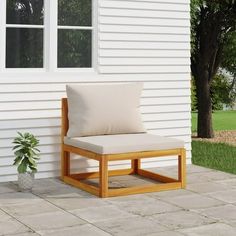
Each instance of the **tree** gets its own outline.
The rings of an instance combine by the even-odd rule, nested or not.
[[[227,39],[223,52],[223,58],[222,62],[221,67],[225,69],[234,76],[236,76],[236,31],[233,31],[228,35]]]
[[[192,75],[193,75],[195,81],[198,106],[198,127],[197,129],[198,137],[207,138],[211,138],[214,136],[212,124],[212,113],[211,88],[211,83],[219,68],[222,61],[224,46],[232,32],[235,32],[236,26],[236,0],[191,0],[191,26],[192,24],[191,33],[192,41],[191,64]]]
[[[232,106],[234,101],[235,101],[235,93],[232,88],[232,83],[230,77],[224,73],[218,73],[214,78],[211,85],[211,92],[212,104],[213,110],[221,110],[223,109],[223,105],[228,105],[226,106],[231,107]]]
[[[235,99],[236,95],[236,33],[234,30],[229,36],[223,51],[223,60],[221,66],[223,68],[232,75],[232,79],[230,87],[231,91],[230,92],[230,97],[231,95],[232,99]]]
[[[225,104],[228,107],[232,107],[234,104],[236,97],[236,93],[235,86],[233,86],[233,78],[230,77],[228,73],[227,74],[223,71],[221,70],[213,79],[211,85],[211,92],[212,110],[222,110]],[[196,91],[196,87],[193,79],[191,82],[191,110],[195,112],[198,110],[197,104]]]

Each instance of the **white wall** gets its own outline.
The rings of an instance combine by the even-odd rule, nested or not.
[[[144,81],[144,89],[142,97],[142,108],[143,118],[150,133],[183,139],[186,143],[188,161],[190,162],[191,154],[190,92],[190,27],[189,0],[99,0],[98,9],[98,48],[97,57],[98,64],[95,72],[79,73],[69,73],[65,72],[57,73],[42,72],[34,73],[0,73],[0,182],[16,179],[16,168],[12,166],[13,156],[11,143],[17,131],[34,133],[40,140],[41,159],[39,165],[38,178],[59,175],[60,153],[60,99],[65,96],[65,84],[69,83],[137,81]],[[170,157],[166,162],[166,158],[159,158],[155,160],[145,160],[145,166],[152,166],[176,164],[175,157]],[[75,169],[82,169],[97,166],[97,162],[80,159],[72,162]],[[117,162],[114,167],[125,166],[127,162]]]

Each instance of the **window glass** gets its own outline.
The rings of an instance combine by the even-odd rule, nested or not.
[[[49,20],[51,25],[44,26],[44,8],[50,6],[45,4],[46,2],[52,0],[6,0],[6,33],[5,37],[6,41],[5,68],[44,68],[44,49],[48,50],[47,43],[50,43],[45,41],[44,28],[51,27],[57,22],[57,34],[50,34],[51,39],[57,44],[57,51],[54,55],[50,55],[50,57],[57,61],[58,68],[92,68],[92,40],[93,36],[92,15],[92,0],[54,0],[50,5],[51,9],[46,9],[48,13],[58,10],[58,18]]]
[[[6,68],[43,68],[43,29],[19,28],[7,28],[6,33]]]
[[[89,30],[69,30],[61,29],[63,30],[58,30],[58,67],[91,67],[91,31]]]
[[[44,10],[44,1],[42,0],[7,0],[7,16],[6,23],[9,24],[24,24],[41,25],[43,24]]]
[[[58,0],[58,25],[77,26],[91,26],[92,24],[92,19],[91,8],[92,10],[91,4],[91,0]]]
[[[7,26],[6,27],[6,68],[43,68],[43,38],[44,4],[44,0],[7,0],[6,19]],[[27,28],[24,26],[21,24],[27,25]]]
[[[71,1],[63,0],[58,0],[58,57],[58,67],[72,67],[76,68],[87,67],[92,67],[92,58],[91,54],[92,44],[92,0],[69,0]],[[61,25],[64,28],[60,28]]]

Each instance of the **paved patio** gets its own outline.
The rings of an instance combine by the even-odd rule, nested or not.
[[[236,236],[236,175],[233,175],[192,165],[188,165],[188,184],[186,190],[179,190],[128,196],[105,199],[99,199],[89,194],[64,184],[57,179],[49,179],[37,180],[32,193],[24,193],[18,192],[15,183],[4,183],[0,184],[0,235],[7,235],[30,236],[37,235],[58,236],[63,235],[74,236],[106,236],[111,235],[128,236],[132,235],[159,236],[179,236],[183,235],[196,236]],[[110,182],[111,187],[123,186],[146,183],[146,180],[131,177],[111,177]],[[154,170],[164,173],[171,173],[176,176],[176,167],[163,168]]]

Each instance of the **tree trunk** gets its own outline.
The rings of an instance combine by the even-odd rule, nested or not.
[[[197,133],[198,137],[203,138],[213,138],[214,136],[213,128],[212,123],[212,105],[210,91],[210,85],[208,81],[208,75],[207,71],[204,71],[197,76],[200,78],[196,78],[197,97],[198,105],[198,116]]]

